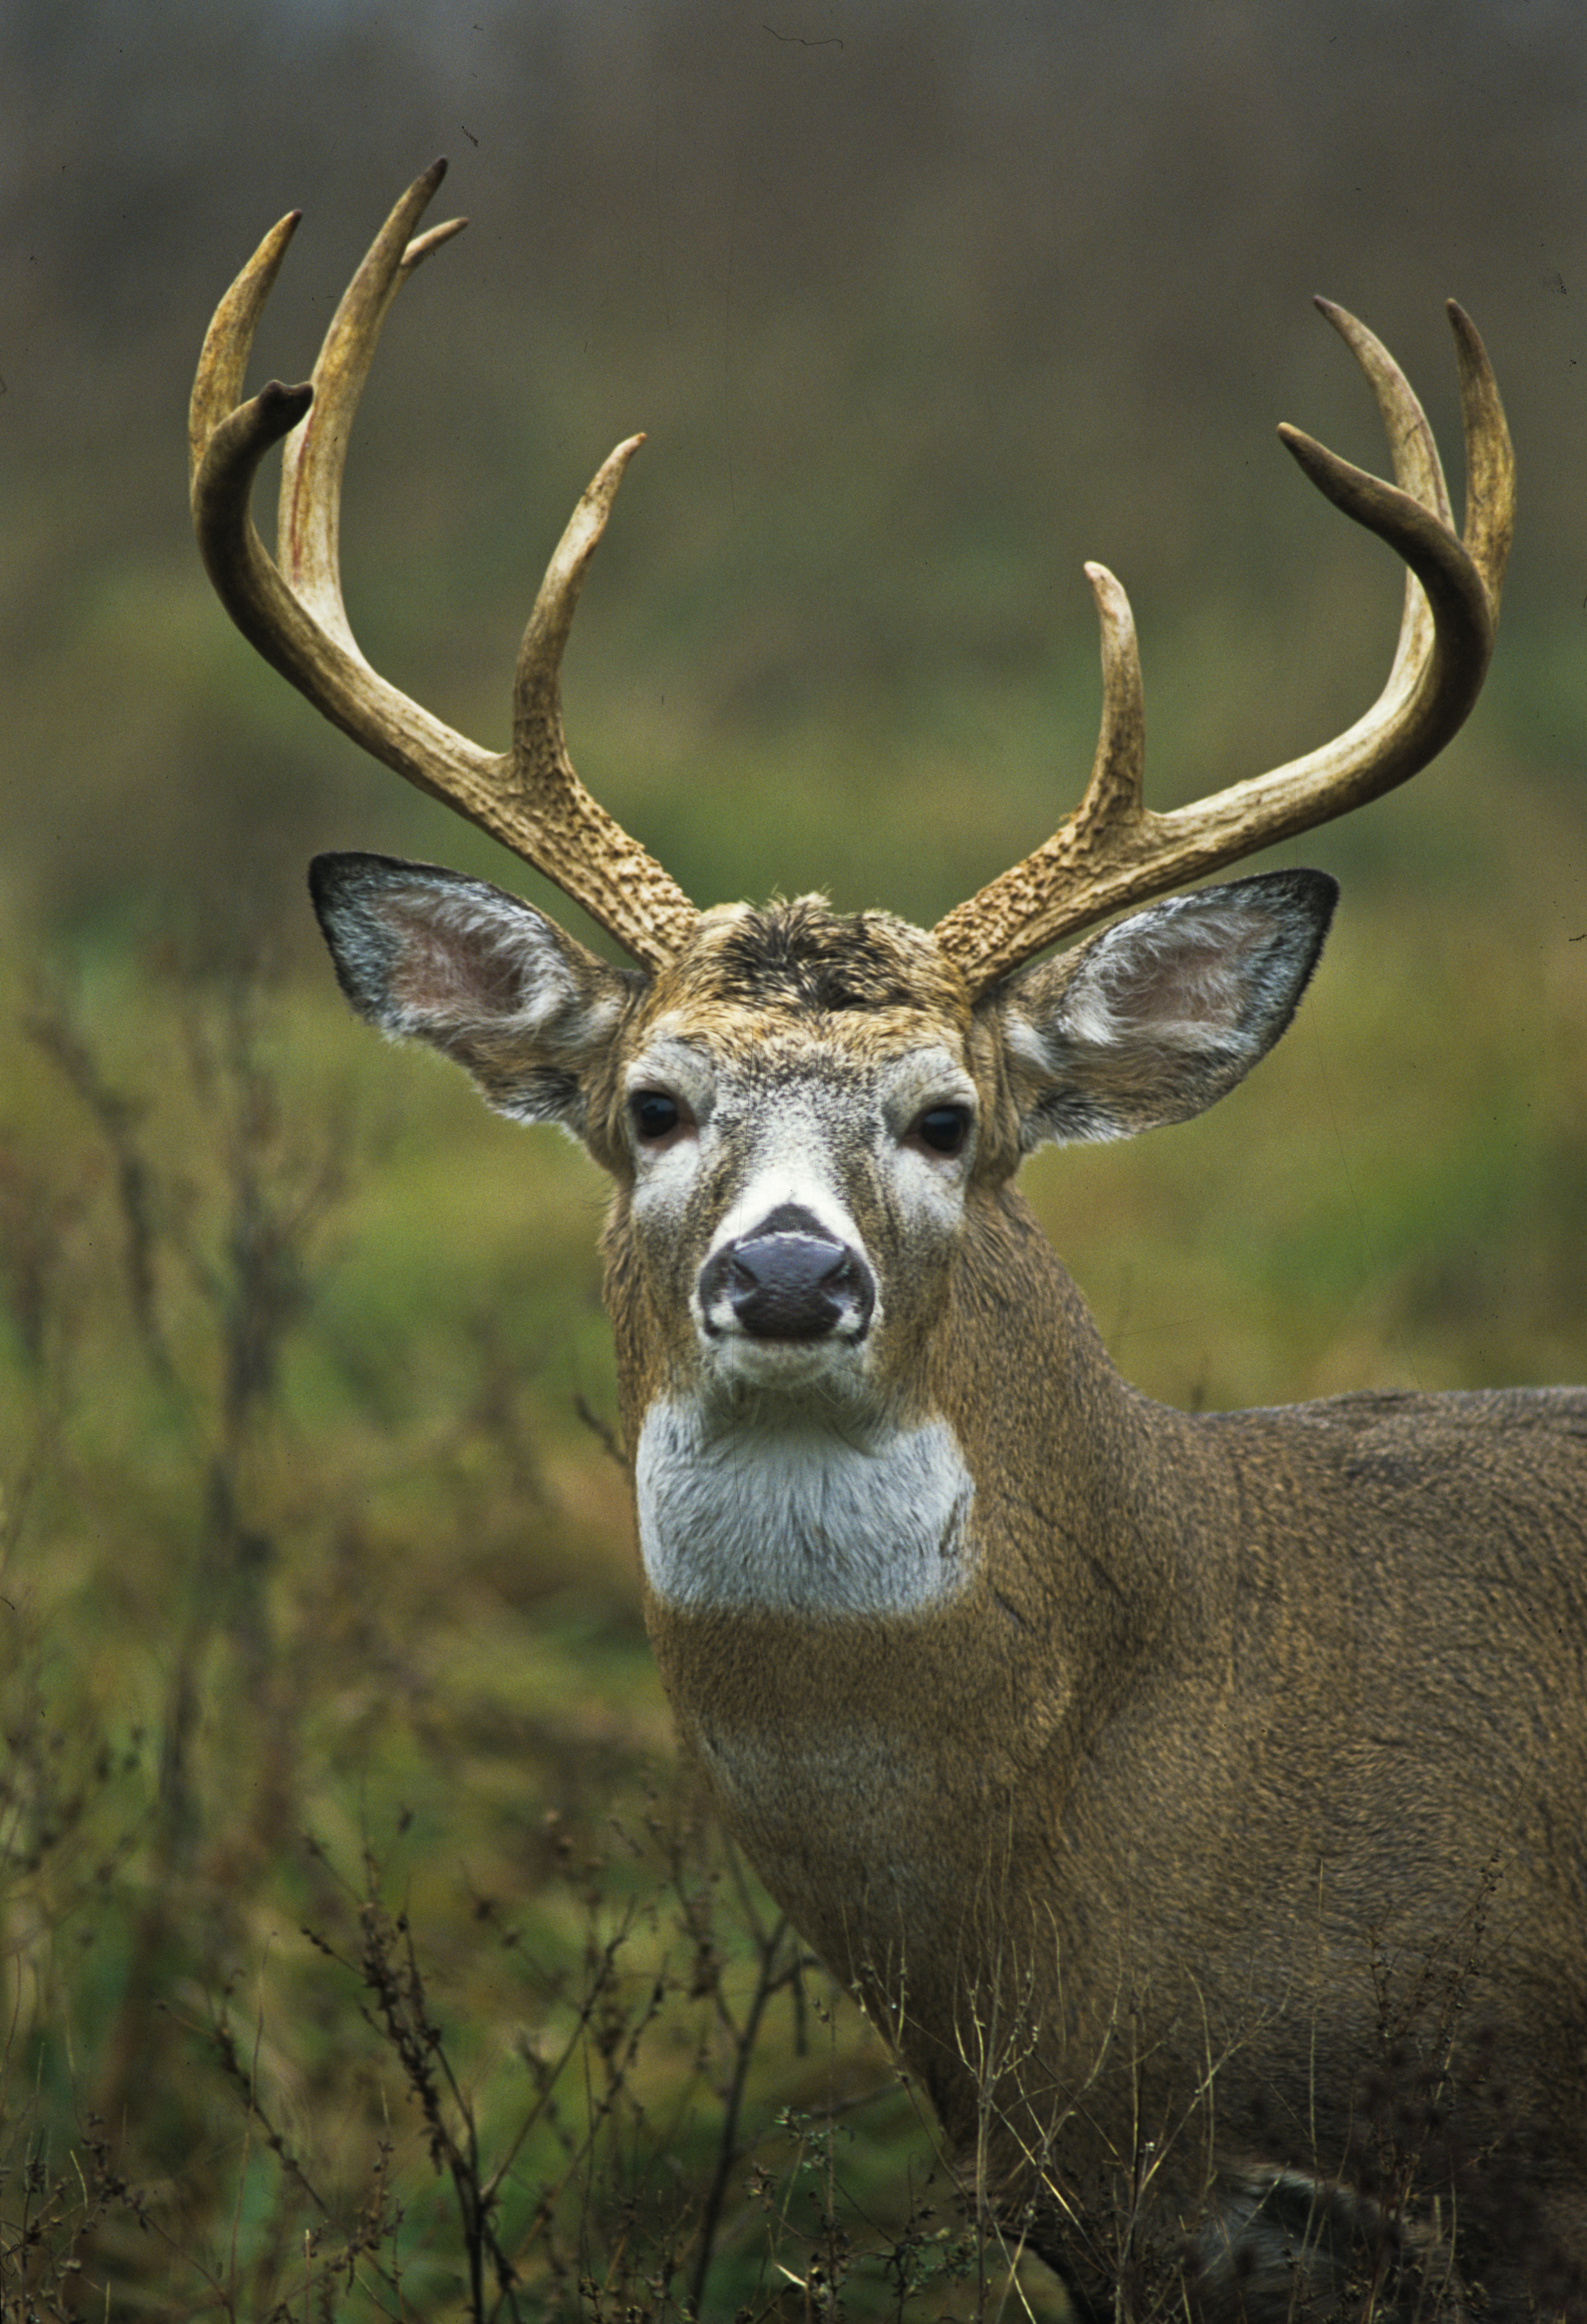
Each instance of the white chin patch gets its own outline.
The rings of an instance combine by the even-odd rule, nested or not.
[[[888,1433],[869,1444],[852,1440],[808,1412],[708,1422],[694,1403],[658,1402],[646,1416],[637,1449],[636,1482],[641,1553],[649,1582],[660,1599],[674,1607],[838,1615],[910,1613],[956,1595],[972,1578],[964,1526],[974,1490],[954,1433],[941,1421]]]
[[[834,1333],[814,1341],[760,1340],[736,1329],[708,1337],[701,1333],[697,1342],[706,1392],[731,1397],[743,1391],[764,1390],[797,1395],[805,1389],[847,1402],[865,1392],[865,1344]]]

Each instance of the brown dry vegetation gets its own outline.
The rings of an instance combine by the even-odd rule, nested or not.
[[[1186,1405],[1273,1401],[1383,1381],[1443,1387],[1587,1377],[1587,599],[1579,126],[1585,53],[1569,7],[808,5],[771,14],[702,0],[613,8],[24,5],[0,26],[5,161],[0,412],[12,480],[0,552],[7,816],[0,1046],[0,1595],[5,2080],[0,2115],[0,2317],[591,2317],[1053,2314],[1051,2284],[972,2233],[937,2163],[924,2110],[710,1831],[678,1775],[639,1619],[595,1256],[601,1189],[569,1147],[494,1121],[429,1062],[384,1053],[342,1012],[309,930],[300,866],[327,842],[439,856],[516,885],[513,870],[326,733],[228,632],[195,568],[180,496],[180,400],[208,306],[269,221],[308,208],[257,369],[300,376],[338,283],[400,185],[444,146],[474,229],[403,297],[353,457],[346,530],[355,619],[379,662],[485,740],[500,734],[516,626],[565,510],[612,441],[650,428],[580,620],[568,689],[575,755],[615,810],[701,899],[813,884],[929,919],[1055,820],[1088,761],[1097,684],[1078,559],[1106,556],[1141,615],[1158,800],[1225,780],[1347,723],[1377,687],[1395,621],[1387,560],[1312,500],[1269,439],[1284,415],[1379,463],[1367,402],[1304,293],[1341,295],[1401,352],[1447,437],[1452,399],[1436,300],[1458,290],[1489,335],[1522,453],[1522,530],[1494,678],[1471,733],[1407,794],[1285,853],[1341,872],[1346,898],[1323,971],[1288,1040],[1221,1109],[1133,1148],[1040,1157],[1027,1185],[1131,1379]]]

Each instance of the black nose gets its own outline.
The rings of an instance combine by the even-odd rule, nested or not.
[[[709,1324],[725,1303],[742,1330],[758,1339],[803,1341],[819,1339],[844,1326],[845,1336],[862,1337],[874,1308],[874,1287],[869,1267],[858,1252],[831,1237],[809,1213],[790,1205],[770,1214],[752,1234],[723,1247],[703,1269],[699,1286],[700,1303]]]

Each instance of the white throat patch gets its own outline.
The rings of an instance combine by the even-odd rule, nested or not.
[[[641,1547],[647,1576],[659,1599],[681,1608],[839,1615],[908,1613],[957,1594],[972,1578],[964,1531],[974,1488],[952,1431],[943,1421],[893,1432],[868,1449],[806,1413],[773,1420],[754,1417],[709,1428],[692,1402],[653,1404],[641,1431],[635,1470]]]

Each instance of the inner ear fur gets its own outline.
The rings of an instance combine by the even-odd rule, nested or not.
[[[583,1137],[588,1118],[588,1084],[606,1059],[623,1011],[642,985],[642,978],[605,964],[531,906],[489,883],[440,868],[360,853],[316,857],[309,874],[312,898],[344,993],[361,1015],[393,1038],[420,1040],[466,1067],[492,1107],[516,1119],[554,1121]]]
[[[1329,874],[1290,870],[1219,885],[1151,906],[1123,919],[1073,951],[1020,971],[1003,987],[998,1000],[1007,1065],[1026,1151],[1042,1143],[1116,1139],[1198,1114],[1233,1087],[1269,1049],[1289,1024],[1321,951],[1339,891]]]

